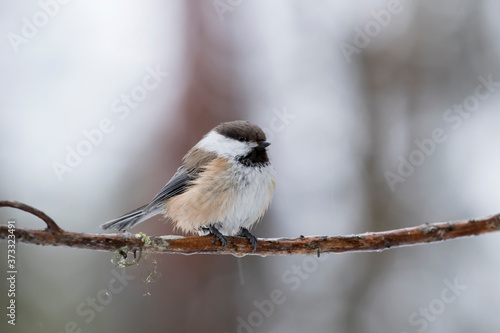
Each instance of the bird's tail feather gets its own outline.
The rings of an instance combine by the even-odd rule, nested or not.
[[[160,213],[161,209],[156,208],[154,209],[148,209],[148,205],[145,205],[115,219],[109,221],[101,225],[101,229],[102,228],[106,230],[112,228],[122,231],[126,229],[129,229],[138,224]]]

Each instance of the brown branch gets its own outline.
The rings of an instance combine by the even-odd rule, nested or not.
[[[355,235],[327,237],[323,236],[302,237],[291,239],[286,238],[276,239],[259,239],[258,248],[254,253],[253,248],[246,239],[238,237],[228,237],[229,242],[226,249],[214,242],[214,238],[210,236],[194,236],[190,237],[172,236],[152,236],[145,242],[142,237],[131,234],[89,234],[70,232],[62,230],[54,223],[51,228],[46,219],[41,217],[47,224],[47,229],[43,230],[15,229],[14,234],[17,241],[37,245],[64,246],[76,248],[105,251],[130,251],[141,250],[146,253],[197,254],[232,254],[237,256],[250,255],[258,255],[262,256],[273,255],[317,254],[331,252],[357,252],[378,251],[396,247],[428,243],[498,231],[500,227],[500,214],[491,217],[475,220],[426,224],[420,226],[381,232],[371,232]],[[12,202],[0,201],[0,206],[7,206],[22,209],[38,216],[47,216],[41,212],[24,204],[13,205]],[[9,234],[9,227],[0,224],[0,239],[6,239]]]
[[[0,201],[0,207],[10,207],[19,209],[27,212],[40,218],[46,223],[47,227],[45,230],[54,233],[58,233],[63,231],[55,222],[55,221],[43,212],[33,207],[26,204],[15,201]]]

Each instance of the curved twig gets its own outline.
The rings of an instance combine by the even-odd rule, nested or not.
[[[15,201],[0,201],[0,207],[10,207],[19,209],[25,211],[38,217],[45,222],[47,226],[46,230],[55,233],[59,233],[63,231],[55,222],[55,221],[43,212],[33,207],[26,204]]]

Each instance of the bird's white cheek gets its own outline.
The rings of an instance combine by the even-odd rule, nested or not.
[[[246,142],[241,142],[224,136],[216,132],[210,131],[196,146],[199,148],[205,149],[207,151],[215,153],[219,156],[223,156],[228,158],[232,158],[236,156],[242,156],[247,154],[251,148]]]

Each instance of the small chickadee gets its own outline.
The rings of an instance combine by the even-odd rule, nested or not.
[[[247,121],[233,121],[220,124],[209,132],[184,156],[182,164],[170,180],[153,199],[150,203],[136,209],[129,213],[101,225],[103,229],[115,228],[120,231],[130,228],[141,222],[161,213],[172,220],[175,227],[185,232],[197,232],[201,235],[212,234],[225,248],[228,239],[223,235],[246,237],[256,250],[258,240],[249,231],[252,225],[261,220],[272,200],[276,182],[276,173],[269,160],[266,149],[270,144],[261,128]]]

